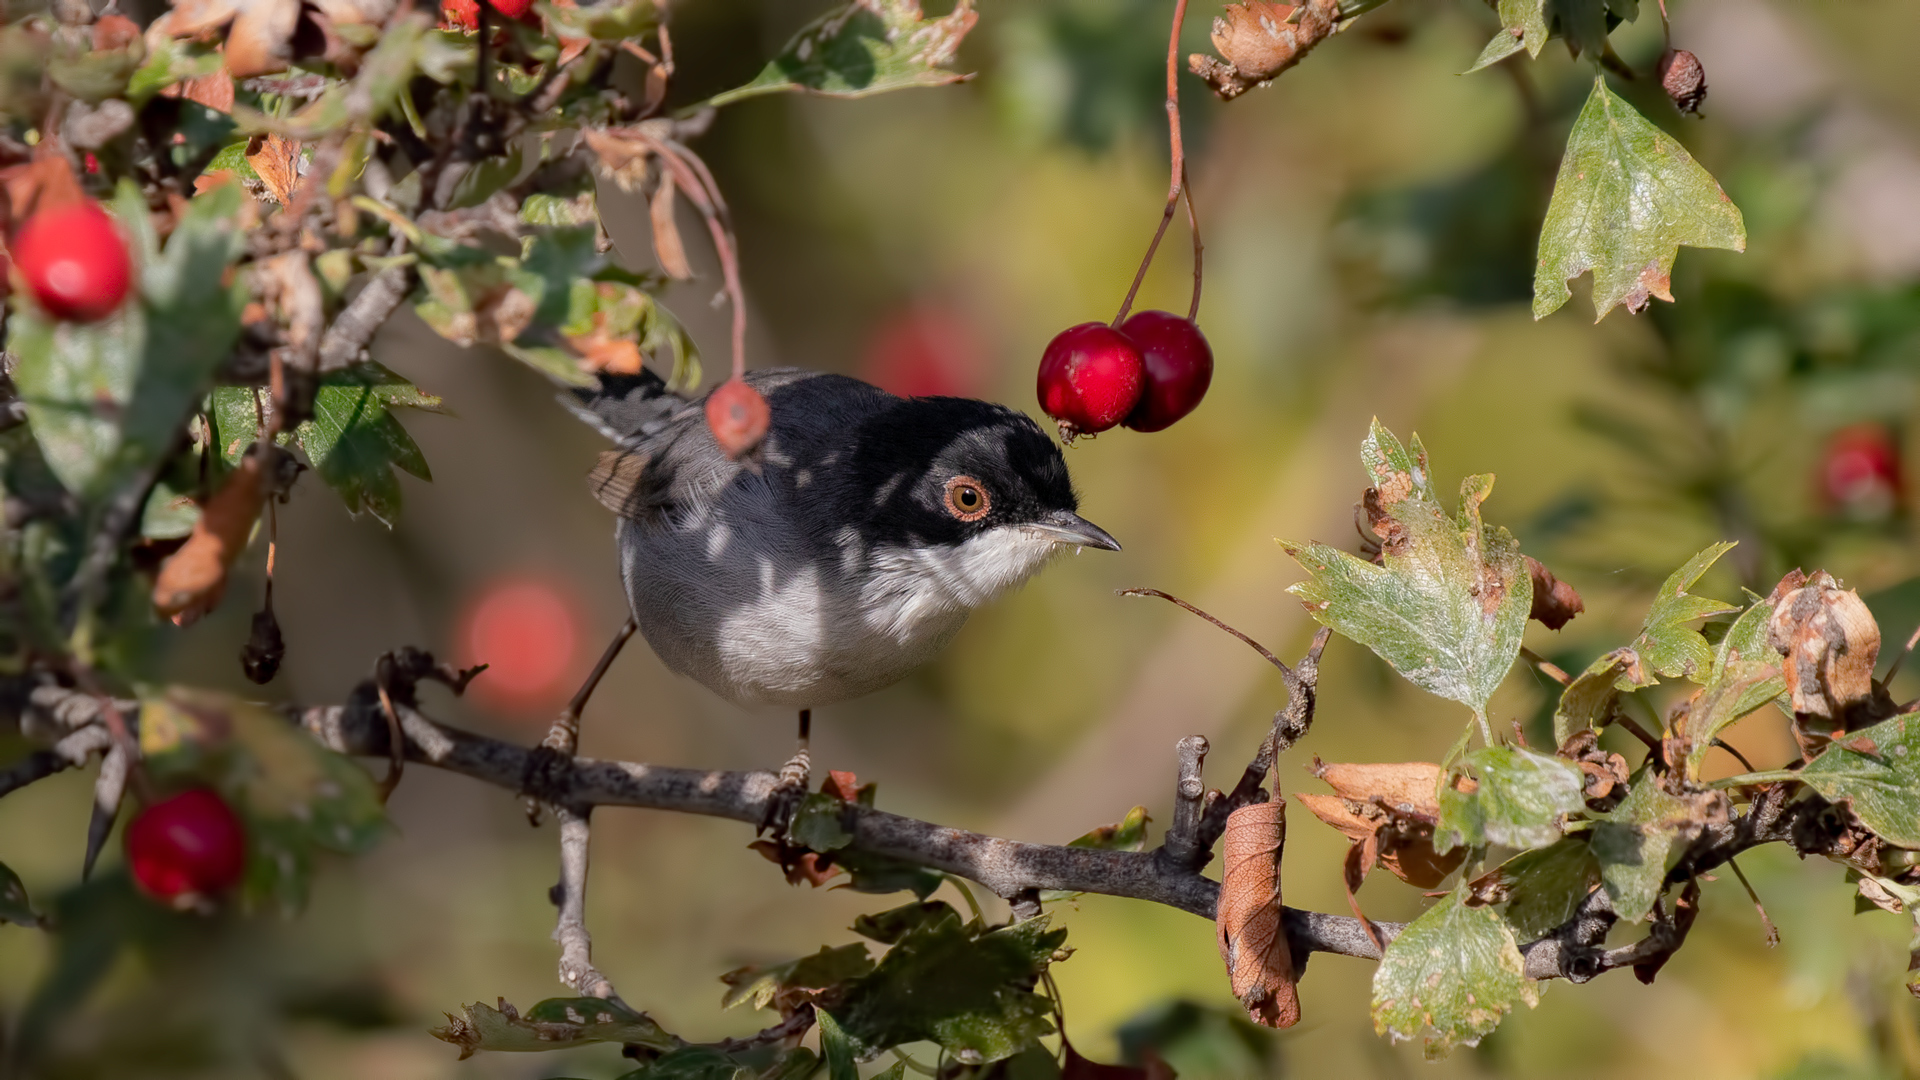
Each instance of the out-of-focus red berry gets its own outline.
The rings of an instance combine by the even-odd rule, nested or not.
[[[471,33],[477,30],[479,19],[479,0],[442,0],[443,27]],[[532,14],[533,0],[494,0],[492,6],[496,15],[505,20],[525,20]]]
[[[39,210],[20,228],[11,245],[13,260],[40,306],[56,319],[93,322],[113,312],[125,299],[131,283],[131,264],[126,245],[114,220],[92,201],[81,201]]]
[[[1146,386],[1139,402],[1123,422],[1130,429],[1146,432],[1160,431],[1190,413],[1200,403],[1209,388],[1213,371],[1213,354],[1203,334],[1192,320],[1164,311],[1151,310],[1134,313],[1119,328],[1139,349],[1144,363]]]
[[[1065,437],[1102,432],[1121,422],[1140,401],[1145,381],[1144,363],[1138,348],[1126,336],[1104,323],[1090,322],[1071,327],[1054,337],[1043,354],[1037,377],[1038,402],[1046,413],[1060,423]]]
[[[1860,520],[1883,520],[1899,509],[1904,493],[1898,448],[1893,433],[1882,423],[1862,423],[1839,430],[1829,438],[1821,464],[1820,480],[1823,502],[1831,509]]]
[[[705,406],[706,418],[716,441],[729,458],[736,460],[752,451],[765,438],[770,421],[769,406],[762,395],[738,377],[724,383],[709,394]]]
[[[536,579],[507,579],[491,583],[470,606],[461,622],[462,659],[469,664],[488,663],[488,669],[473,685],[475,694],[485,701],[512,709],[551,705],[564,697],[576,668],[579,622],[572,604],[556,585]]]
[[[246,830],[237,815],[219,795],[208,789],[192,789],[146,806],[129,824],[124,837],[130,873],[140,888],[153,897],[170,902],[185,899],[214,897],[238,885],[244,874],[246,858]]]
[[[954,312],[930,304],[913,306],[884,320],[869,337],[861,372],[865,380],[900,396],[974,396],[981,390],[983,350],[971,324]]]

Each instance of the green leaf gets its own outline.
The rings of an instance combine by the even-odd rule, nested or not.
[[[303,904],[314,852],[323,851],[352,855],[371,849],[390,829],[371,777],[349,759],[330,750],[285,719],[260,706],[218,692],[175,687],[142,700],[139,737],[147,769],[157,781],[177,786],[206,782],[221,792],[247,822],[249,849],[245,890],[251,903],[274,901],[285,911]]]
[[[1477,58],[1474,64],[1462,74],[1472,74],[1501,61],[1525,48],[1524,31],[1520,29],[1510,29],[1503,26],[1489,41]]]
[[[1600,656],[1569,684],[1563,692],[1554,714],[1554,734],[1557,747],[1562,747],[1580,730],[1599,730],[1609,722],[1622,684],[1633,686],[1643,683],[1638,654],[1631,648],[1624,647]]]
[[[1679,245],[1745,250],[1746,238],[1742,216],[1714,180],[1677,141],[1651,124],[1607,88],[1603,75],[1596,77],[1593,92],[1571,130],[1540,238],[1534,289],[1534,317],[1541,318],[1560,308],[1571,297],[1568,282],[1591,269],[1594,273],[1593,300],[1597,320],[1622,303],[1633,313],[1644,309],[1652,296],[1671,302],[1669,276]]]
[[[617,1080],[752,1080],[759,1075],[757,1071],[742,1064],[729,1055],[711,1047],[691,1046],[671,1051],[631,1072],[622,1074]]]
[[[430,1030],[432,1036],[460,1047],[462,1060],[481,1050],[524,1052],[545,1051],[601,1042],[630,1043],[665,1052],[677,1048],[678,1041],[647,1016],[600,998],[562,998],[540,1001],[523,1016],[504,1002],[499,1010],[478,1002],[463,1007],[461,1016],[448,1015],[448,1025]]]
[[[751,82],[715,96],[705,104],[717,107],[768,93],[803,91],[838,97],[857,97],[916,86],[942,86],[971,77],[945,69],[977,19],[971,0],[959,0],[947,16],[925,19],[918,0],[853,0],[803,28]]]
[[[825,1010],[815,1012],[820,1029],[820,1043],[828,1071],[828,1080],[860,1080],[855,1063],[855,1055],[850,1039],[839,1023]]]
[[[739,968],[720,977],[729,988],[723,998],[723,1007],[730,1008],[750,1000],[755,1008],[766,1009],[778,1003],[797,1003],[818,1000],[822,995],[848,981],[871,973],[874,963],[865,945],[856,942],[837,947],[823,947],[818,953],[779,965]]]
[[[381,365],[368,362],[325,374],[316,393],[313,418],[300,424],[293,437],[323,480],[334,490],[351,513],[367,512],[391,527],[401,508],[401,491],[393,470],[401,469],[423,480],[432,480],[429,468],[417,445],[391,411],[401,406],[441,413],[441,399],[425,393]]]
[[[831,795],[816,792],[807,794],[796,811],[789,829],[789,836],[792,841],[812,851],[824,853],[842,848],[851,843],[854,835],[842,826],[842,818],[849,804]]]
[[[1066,936],[1065,930],[1050,930],[1045,916],[989,931],[976,921],[965,923],[945,904],[914,905],[875,917],[881,933],[894,938],[893,947],[870,974],[852,982],[834,1013],[860,1055],[916,1041],[934,1041],[965,1062],[990,1062],[1012,1056],[1052,1032],[1050,1001],[1032,990]]]
[[[1675,842],[1696,833],[1701,823],[1694,804],[1667,793],[1645,765],[1631,777],[1627,797],[1593,828],[1590,847],[1600,866],[1600,874],[1614,910],[1622,922],[1631,924],[1643,919],[1665,887],[1666,874],[1685,847]]]
[[[0,863],[0,923],[9,922],[26,926],[41,926],[41,917],[32,910],[26,890],[18,875],[3,863]]]
[[[1506,529],[1482,524],[1479,506],[1492,489],[1492,476],[1469,476],[1462,484],[1459,515],[1449,515],[1433,493],[1424,449],[1416,436],[1410,453],[1376,419],[1361,450],[1386,520],[1383,565],[1377,566],[1324,544],[1286,544],[1286,550],[1312,577],[1290,588],[1319,622],[1372,649],[1410,681],[1436,695],[1465,703],[1478,715],[1507,674],[1519,650],[1531,602],[1531,578],[1514,538]]]
[[[645,34],[661,23],[660,5],[653,0],[628,0],[624,3],[583,6],[543,4],[539,8],[552,23],[556,34],[561,37],[587,37],[597,41],[617,42]]]
[[[221,69],[221,54],[198,42],[163,36],[157,47],[149,52],[144,62],[130,77],[124,96],[136,110],[140,109],[155,95],[167,87],[191,78],[213,74]]]
[[[1585,810],[1583,773],[1563,759],[1511,746],[1485,747],[1466,756],[1461,763],[1479,781],[1474,791],[1464,792],[1449,784],[1439,795],[1440,813],[1434,839],[1435,852],[1443,854],[1459,845],[1474,848],[1490,843],[1519,848],[1537,848],[1552,844],[1561,837],[1560,816]]]
[[[1119,823],[1099,827],[1070,842],[1067,846],[1105,850],[1138,851],[1143,850],[1147,837],[1147,827],[1151,820],[1144,806],[1134,806]]]
[[[91,323],[54,322],[36,311],[18,310],[8,321],[8,348],[19,360],[13,379],[27,408],[30,424],[51,470],[72,493],[91,498],[102,496],[170,450],[181,424],[209,390],[212,376],[236,340],[247,295],[245,282],[220,283],[246,243],[237,221],[242,191],[221,189],[190,201],[163,252],[155,250],[144,201],[130,182],[124,183],[113,207],[133,240],[139,293],[106,319]]]
[[[945,883],[943,875],[918,864],[874,853],[843,849],[835,853],[834,862],[848,872],[850,887],[857,892],[879,894],[909,891],[923,901]]]
[[[247,386],[217,386],[209,396],[207,415],[211,423],[209,434],[212,441],[212,447],[227,468],[237,467],[241,459],[260,436],[260,421],[263,415],[264,402],[256,388]]]
[[[1660,675],[1671,677],[1684,676],[1703,683],[1711,673],[1714,652],[1702,634],[1686,624],[1706,617],[1738,610],[1738,605],[1692,595],[1688,591],[1717,560],[1736,544],[1722,541],[1698,552],[1664,581],[1644,621],[1642,630],[1632,646],[1647,666]]]
[[[1593,59],[1601,57],[1608,50],[1608,0],[1546,0],[1547,13],[1558,36],[1563,37],[1576,57],[1583,56]]]
[[[1687,776],[1695,780],[1699,778],[1701,766],[1719,733],[1738,720],[1772,701],[1785,690],[1784,676],[1777,662],[1740,659],[1737,654],[1717,666],[1711,680],[1692,702],[1683,727],[1689,742],[1686,763]],[[1756,621],[1765,633],[1766,621],[1764,617]],[[1767,605],[1756,605],[1749,612],[1762,609]]]
[[[1908,714],[1850,733],[1845,741],[1831,744],[1798,772],[1798,778],[1830,801],[1848,803],[1856,817],[1877,835],[1899,848],[1920,849],[1920,735]]]
[[[1405,927],[1387,947],[1373,978],[1372,1013],[1377,1033],[1410,1039],[1426,1031],[1425,1050],[1429,1058],[1443,1056],[1459,1043],[1471,1046],[1496,1027],[1517,1000],[1533,1005],[1536,991],[1524,976],[1524,962],[1508,924],[1490,908],[1466,906],[1463,891],[1457,889]]]
[[[1526,942],[1540,938],[1568,921],[1599,880],[1599,867],[1585,836],[1569,836],[1550,846],[1523,853],[1503,864],[1497,872],[1509,895],[1503,915],[1519,941]]]

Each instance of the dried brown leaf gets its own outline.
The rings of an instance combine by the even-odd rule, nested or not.
[[[1285,836],[1284,799],[1237,808],[1228,818],[1222,838],[1223,878],[1216,913],[1217,940],[1233,991],[1255,1023],[1278,1028],[1290,1027],[1300,1019],[1294,967],[1283,923],[1280,865]]]
[[[292,55],[292,40],[302,12],[299,0],[176,0],[167,22],[167,31],[178,37],[201,36],[227,26],[225,41],[225,65],[233,77],[242,79],[286,70]]]
[[[257,454],[246,455],[217,492],[204,504],[200,517],[186,543],[162,564],[151,596],[156,612],[184,626],[216,607],[223,594],[229,568],[244,548],[267,495],[265,470]]]
[[[1558,630],[1584,610],[1583,600],[1571,586],[1557,579],[1553,573],[1532,557],[1526,556],[1526,561],[1533,583],[1532,601],[1529,617],[1552,630]]]
[[[275,134],[253,136],[249,141],[245,153],[247,162],[259,176],[271,196],[283,206],[288,204],[300,181],[299,171],[301,142]]]
[[[196,76],[168,86],[160,92],[160,96],[181,98],[192,101],[219,112],[230,113],[234,103],[235,89],[232,77],[224,68],[209,75]]]
[[[30,162],[0,170],[0,186],[4,186],[11,221],[17,226],[39,210],[83,201],[85,196],[65,156],[52,146],[43,144],[44,148]]]
[[[1439,765],[1425,762],[1388,763],[1323,763],[1316,757],[1311,770],[1313,775],[1329,784],[1340,798],[1364,804],[1377,799],[1385,805],[1404,812],[1437,817],[1439,810],[1436,795],[1440,774]],[[1463,790],[1471,790],[1472,780],[1463,777]]]
[[[582,137],[598,161],[602,174],[613,180],[624,192],[638,190],[644,184],[649,164],[655,151],[653,142],[632,130],[615,128],[601,129],[589,128],[582,131]]]
[[[1855,590],[1842,589],[1831,576],[1821,570],[1810,577],[1804,586],[1785,593],[1775,607],[1768,630],[1768,643],[1782,656],[1787,695],[1796,714],[1824,720],[1823,730],[1855,728],[1871,721],[1876,690],[1872,677],[1881,642],[1878,624]]]
[[[654,251],[663,271],[673,278],[680,280],[691,279],[693,275],[676,222],[675,184],[671,172],[663,171],[659,183],[649,203]]]
[[[1228,4],[1212,26],[1212,41],[1220,58],[1195,53],[1189,57],[1189,69],[1207,81],[1223,100],[1229,100],[1256,86],[1264,85],[1301,60],[1333,31],[1339,22],[1339,0],[1311,0],[1300,6],[1256,0]]]

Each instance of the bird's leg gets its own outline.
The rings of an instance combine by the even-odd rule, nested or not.
[[[562,713],[555,720],[542,744],[529,755],[523,779],[526,809],[530,823],[538,825],[542,801],[542,791],[551,786],[570,763],[578,748],[579,725],[585,706],[609,668],[637,628],[637,620],[630,615],[608,644],[601,657]]]
[[[759,828],[761,832],[772,829],[777,837],[783,837],[807,791],[810,775],[810,737],[811,709],[800,709],[798,720],[798,745],[795,753],[778,772],[778,781],[768,800],[767,809]]]

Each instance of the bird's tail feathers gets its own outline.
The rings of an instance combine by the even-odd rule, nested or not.
[[[664,424],[676,411],[685,406],[687,400],[669,391],[659,375],[644,369],[637,374],[631,375],[602,372],[596,376],[596,385],[569,389],[560,395],[562,403],[579,418],[617,444],[633,445]]]

